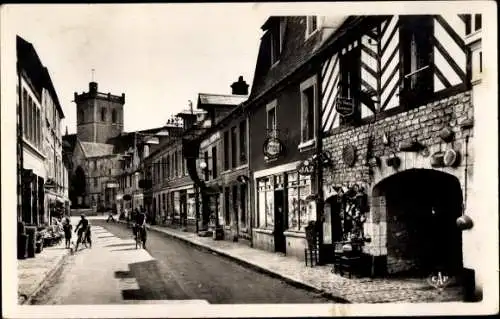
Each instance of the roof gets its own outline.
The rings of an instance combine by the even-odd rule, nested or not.
[[[51,95],[54,102],[60,115],[61,119],[65,118],[64,113],[61,106],[57,93],[55,89],[51,78],[48,70],[45,66],[44,68],[44,85]]]
[[[81,146],[86,157],[98,157],[112,155],[114,149],[114,145],[110,144],[98,143],[88,142],[84,142],[80,141]]]
[[[363,20],[368,19],[364,16],[348,16],[343,22],[337,21],[338,26],[326,38],[321,39],[323,31],[314,33],[308,40],[304,42],[305,23],[301,23],[299,19],[305,19],[305,17],[287,17],[287,25],[284,40],[285,45],[279,61],[276,65],[271,68],[266,60],[268,55],[266,51],[266,41],[261,41],[255,71],[254,79],[249,99],[243,103],[243,107],[246,108],[252,105],[272,90],[278,89],[281,86],[287,85],[289,78],[307,66],[314,60],[319,60],[332,53],[330,51],[335,48],[337,41],[341,38],[353,28],[357,27]],[[384,17],[380,16],[372,19],[381,19]],[[301,43],[305,43],[303,46],[297,45]]]
[[[244,95],[229,95],[217,94],[199,93],[199,104],[219,105],[223,105],[232,106],[238,105],[246,100],[247,100],[248,96]]]

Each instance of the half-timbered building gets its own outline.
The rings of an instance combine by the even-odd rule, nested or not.
[[[464,269],[476,269],[470,248],[470,218],[478,218],[468,209],[471,190],[469,186],[473,173],[473,78],[479,78],[482,71],[482,54],[480,49],[481,15],[444,14],[440,15],[415,15],[351,17],[346,20],[348,31],[332,37],[332,41],[317,56],[320,60],[319,79],[323,148],[333,165],[323,168],[324,219],[322,237],[324,247],[340,247],[355,241],[360,242],[370,273],[408,273],[426,275],[439,269],[456,274]]]

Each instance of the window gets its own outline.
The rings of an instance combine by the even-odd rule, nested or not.
[[[283,47],[283,43],[286,27],[286,18],[282,17],[276,17],[274,22],[269,28],[267,35],[270,46],[270,64],[271,66],[275,64],[279,61],[280,57]]]
[[[236,126],[235,126],[231,128],[231,168],[235,168],[237,165],[237,130]]]
[[[98,179],[96,176],[94,179],[94,187],[98,187]]]
[[[26,90],[26,89],[23,88],[22,104],[23,108],[22,112],[23,112],[23,125],[22,129],[23,131],[23,135],[26,139],[28,136],[28,128],[27,126],[29,122],[29,107],[28,94]]]
[[[340,74],[339,89],[341,97],[354,104],[355,113],[353,114],[353,118],[359,117],[359,105],[356,99],[360,90],[360,75],[361,71],[360,64],[360,51],[359,46],[351,47],[350,50],[344,48],[341,52],[339,59]],[[341,116],[340,123],[344,124],[348,121]]]
[[[178,165],[177,152],[174,152],[173,154],[174,168],[174,172],[173,176],[176,177],[178,174]]]
[[[115,123],[116,123],[117,119],[117,114],[115,109],[113,109],[112,112],[112,122]]]
[[[224,133],[224,141],[223,139],[224,145],[224,170],[228,170],[229,168],[229,132],[227,131],[225,132]]]
[[[226,187],[224,191],[224,203],[225,221],[225,225],[230,225],[230,211],[229,207],[230,203],[230,188],[228,187]]]
[[[304,230],[308,220],[315,220],[315,216],[308,216],[307,202],[306,199],[311,193],[311,180],[310,176],[305,176],[299,175],[297,172],[287,173],[288,181],[287,179],[288,207],[288,228],[294,230]]]
[[[179,169],[178,176],[181,177],[183,176],[184,169],[183,164],[182,150],[179,150],[178,153],[178,159],[179,163],[178,165]]]
[[[266,118],[268,134],[271,134],[276,133],[277,125],[276,105],[276,101],[273,101],[273,102],[267,105],[266,107],[266,111],[267,113]]]
[[[205,151],[204,154],[204,161],[206,165],[206,168],[204,170],[204,177],[205,181],[208,181],[209,179],[209,156],[208,151]]]
[[[472,15],[468,14],[460,15],[461,19],[462,18],[465,23],[465,35],[469,35],[473,33],[482,29],[482,15],[480,14],[476,14]]]
[[[240,220],[242,225],[246,225],[246,201],[247,201],[246,197],[247,189],[247,185],[245,184],[241,184],[240,187]]]
[[[400,36],[401,40],[403,71],[404,76],[403,83],[403,90],[401,95],[402,101],[401,105],[408,107],[418,106],[425,102],[433,91],[433,75],[431,71],[431,67],[433,48],[431,41],[433,34],[433,18],[430,16],[403,16]]]
[[[314,139],[315,135],[315,115],[316,99],[317,95],[316,90],[316,77],[312,77],[306,81],[301,84],[301,142],[303,143]]]
[[[265,177],[267,178],[260,179],[257,184],[258,186],[258,202],[259,218],[258,223],[259,227],[263,228],[272,227],[274,224],[274,193],[272,177]]]
[[[169,179],[170,177],[170,158],[167,154],[166,159],[166,178]]]
[[[247,134],[246,127],[246,120],[244,120],[240,123],[239,130],[239,135],[240,153],[240,157],[239,159],[241,164],[245,164],[247,162],[247,158],[246,149],[247,148],[246,141]]]
[[[213,146],[212,149],[212,176],[214,179],[217,178],[217,151],[216,146]]]
[[[101,121],[104,122],[106,121],[106,110],[105,108],[101,108]]]
[[[308,16],[306,19],[306,38],[308,37],[318,29],[317,16]]]

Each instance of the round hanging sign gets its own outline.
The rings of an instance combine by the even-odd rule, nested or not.
[[[342,155],[344,163],[348,166],[353,166],[356,158],[356,149],[354,146],[350,145],[347,145],[343,147]]]
[[[283,150],[283,144],[278,138],[270,137],[265,140],[263,147],[263,151],[264,155],[268,157],[268,159],[273,159],[278,157],[282,154]]]

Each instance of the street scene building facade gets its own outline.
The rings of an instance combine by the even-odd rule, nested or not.
[[[231,93],[199,93],[195,106],[190,100],[188,109],[175,114],[163,126],[134,132],[124,132],[125,96],[99,92],[97,82],[89,82],[88,92],[74,93],[77,115],[77,134],[61,134],[60,122],[64,115],[48,72],[29,43],[19,38],[18,77],[19,142],[18,167],[21,174],[19,220],[36,225],[50,222],[51,212],[58,206],[120,215],[120,219],[131,219],[133,211],[145,211],[148,224],[186,233],[194,238],[209,237],[226,245],[237,245],[304,262],[306,266],[331,266],[332,274],[348,272],[371,278],[426,278],[434,273],[460,278],[466,300],[480,300],[485,279],[478,275],[481,266],[476,247],[480,234],[473,224],[482,218],[481,211],[470,209],[477,205],[471,185],[474,175],[476,141],[474,137],[476,107],[482,93],[482,16],[478,14],[443,14],[436,15],[322,16],[271,16],[264,22],[251,86],[241,76],[230,85]]]
[[[20,197],[18,208],[18,221],[33,225],[46,225],[51,224],[51,217],[58,217],[64,214],[65,209],[69,208],[68,189],[68,176],[67,167],[62,150],[61,121],[64,115],[48,70],[43,65],[33,45],[21,37],[17,37],[17,50],[18,82],[17,86],[18,138],[18,178],[18,189]]]

